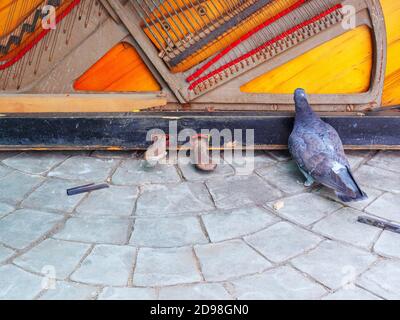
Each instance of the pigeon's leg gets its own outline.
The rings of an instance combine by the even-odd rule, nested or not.
[[[307,187],[311,187],[314,183],[315,181],[313,177],[306,172],[306,171],[299,167],[300,170],[307,180],[305,181],[304,186]]]

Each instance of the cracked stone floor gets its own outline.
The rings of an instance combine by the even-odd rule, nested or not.
[[[0,299],[400,299],[400,235],[357,223],[358,214],[367,214],[400,223],[400,152],[348,152],[356,177],[370,197],[367,201],[345,205],[337,200],[330,191],[320,187],[304,188],[302,178],[285,152],[256,153],[254,170],[247,171],[239,164],[222,163],[214,173],[202,174],[185,164],[159,166],[152,170],[144,167],[140,155],[126,152],[48,152],[0,153]],[[111,188],[68,198],[65,189],[89,182],[110,182]]]

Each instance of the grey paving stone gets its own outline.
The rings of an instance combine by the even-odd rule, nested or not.
[[[191,248],[158,249],[144,248],[139,250],[133,281],[133,285],[144,286],[161,286],[181,284],[197,282],[201,281],[202,279],[196,265],[196,262]]]
[[[256,170],[257,173],[273,185],[277,187],[284,192],[289,194],[296,193],[306,190],[304,183],[305,179],[299,170],[297,166],[294,161],[288,161],[290,162],[279,163],[275,166],[262,168]]]
[[[289,152],[287,151],[270,151],[266,153],[279,161],[287,161],[291,159],[292,158]]]
[[[374,247],[374,251],[378,253],[383,256],[389,257],[400,258],[400,234],[388,231],[383,231],[383,232],[378,240],[375,244]]]
[[[216,242],[240,237],[263,229],[269,225],[279,220],[271,214],[268,213],[264,210],[258,207],[251,207],[247,208],[234,209],[227,211],[220,211],[202,216],[205,225],[211,241]]]
[[[128,219],[113,217],[98,217],[92,218],[82,217],[73,217],[68,220],[64,228],[53,237],[59,239],[93,243],[116,244],[124,244],[127,240],[128,233],[131,228],[131,223]]]
[[[136,154],[136,152],[128,151],[113,151],[101,150],[97,150],[99,151],[95,151],[90,155],[93,157],[111,159],[125,159],[134,157]]]
[[[380,298],[374,295],[363,289],[354,286],[354,288],[344,288],[337,291],[323,298],[323,300],[381,300]]]
[[[347,202],[347,203],[341,201],[336,195],[334,191],[330,189],[323,186],[320,187],[313,190],[313,193],[317,194],[323,197],[325,197],[331,199],[336,202],[340,203],[344,205],[361,211],[364,209],[377,198],[382,195],[383,191],[382,191],[368,187],[369,186],[362,185],[361,187],[364,192],[368,195],[368,198],[362,201]]]
[[[216,284],[206,283],[204,284],[199,284],[182,286],[166,287],[160,289],[159,298],[161,300],[231,300],[232,298],[221,284]]]
[[[189,158],[185,159],[179,158],[178,165],[182,173],[184,178],[188,181],[205,181],[214,178],[230,176],[234,175],[235,172],[232,166],[225,162],[222,158],[218,157],[213,162],[218,164],[215,170],[211,172],[206,172],[198,170],[194,165],[192,165]]]
[[[379,217],[389,220],[393,221],[400,222],[400,199],[399,195],[397,195],[390,193],[386,193],[380,197],[374,202],[365,209],[365,211]]]
[[[0,267],[0,300],[30,300],[39,294],[42,289],[42,282],[43,278],[24,271],[19,268],[12,265],[5,265]]]
[[[110,186],[110,188],[96,191],[91,193],[77,208],[77,213],[86,216],[112,215],[113,216],[129,216],[133,214],[136,200],[139,194],[139,189],[136,187]]]
[[[373,153],[374,153],[374,151],[366,150],[345,150],[345,152],[346,156],[350,156],[366,158],[367,157]]]
[[[171,247],[176,247],[195,244],[200,244],[209,243],[201,228],[199,220],[194,217],[168,217],[166,218],[140,218],[136,219],[132,236],[130,240],[130,243],[136,246],[153,247],[162,247],[166,248]]]
[[[368,163],[370,165],[384,169],[389,170],[400,172],[400,152],[396,151],[380,151],[376,156],[371,159]]]
[[[128,283],[129,276],[133,269],[134,263],[135,263],[136,249],[128,246],[102,245],[97,245],[93,250],[88,257],[84,260],[79,268],[72,274],[71,279],[79,282],[110,286],[126,286]]]
[[[282,262],[302,253],[315,247],[322,239],[312,233],[294,225],[286,222],[280,222],[264,230],[245,238],[246,241],[270,260],[274,262]]]
[[[361,276],[357,282],[357,284],[371,292],[385,299],[394,300],[400,300],[400,262],[396,260],[381,260]]]
[[[13,157],[3,160],[3,163],[10,167],[17,169],[17,170],[32,174],[43,174],[47,172],[52,168],[66,159],[68,156],[60,152],[23,152]]]
[[[221,209],[231,209],[255,204],[260,205],[264,204],[268,201],[279,198],[281,196],[281,192],[277,190],[264,181],[259,177],[255,175],[249,176],[236,176],[222,179],[218,179],[207,181],[206,183],[214,200],[217,207]]]
[[[0,220],[0,242],[1,242],[14,248],[21,249],[38,240],[53,228],[63,218],[59,215],[45,212],[23,209],[15,212],[7,216]]]
[[[363,250],[359,249],[333,241],[325,241],[312,251],[306,254],[292,260],[293,265],[300,270],[310,275],[315,279],[332,289],[336,289],[348,283],[354,282],[356,276],[365,271],[376,259],[376,257],[370,253]]]
[[[241,300],[246,300],[250,299],[259,300],[303,300],[316,299],[322,296],[326,291],[322,286],[306,278],[299,272],[290,267],[283,266],[281,267],[267,271],[262,274],[246,277],[232,282],[234,286],[236,295]]]
[[[8,158],[12,157],[18,154],[20,152],[8,151],[1,151],[0,154],[0,161],[1,161]]]
[[[355,209],[361,210],[361,211],[365,209],[368,205],[374,201],[380,196],[382,195],[382,191],[368,187],[369,186],[362,186],[362,190],[368,195],[368,199],[361,201],[346,203],[346,205]]]
[[[313,230],[332,239],[340,240],[358,246],[366,248],[370,248],[381,231],[380,229],[357,222],[357,217],[363,214],[363,212],[350,208],[344,208],[325,218],[314,225]]]
[[[328,214],[342,207],[340,204],[333,201],[330,201],[312,193],[306,193],[302,194],[293,196],[282,199],[284,207],[278,210],[275,210],[278,215],[283,217],[296,223],[301,225],[308,226],[315,222],[319,220]],[[271,202],[267,205],[272,209],[273,209],[275,202]]]
[[[4,201],[15,204],[23,200],[28,193],[30,192],[44,180],[44,178],[37,176],[33,176],[15,171],[0,179],[0,191],[1,189],[0,197],[0,201]]]
[[[157,298],[156,290],[151,288],[118,288],[106,287],[99,296],[98,300],[156,300]]]
[[[71,181],[59,179],[49,179],[27,197],[22,203],[22,207],[35,208],[39,208],[49,210],[53,210],[65,212],[72,212],[76,206],[85,196],[85,194],[83,194],[72,196],[68,196],[66,190],[80,185],[82,184],[82,182],[76,181]]]
[[[269,262],[240,240],[234,240],[215,244],[204,245],[195,247],[195,250],[200,262],[201,268],[204,276],[207,281],[222,281],[249,274],[263,271],[271,266],[271,263]]]
[[[118,168],[114,174],[112,178],[113,183],[119,185],[137,185],[146,184],[169,183],[177,183],[181,181],[180,177],[174,165],[160,164],[153,168],[147,167],[144,160],[129,159],[124,161]]]
[[[97,288],[85,285],[68,282],[57,282],[55,289],[50,289],[45,292],[41,295],[40,300],[91,300],[95,298],[97,294]]]
[[[68,151],[64,151],[62,152],[71,157],[89,157],[92,152],[93,151],[85,150],[72,150]]]
[[[235,168],[236,175],[248,175],[253,173],[255,169],[257,169],[269,166],[276,164],[276,160],[269,156],[264,152],[256,152],[252,155],[243,151],[239,151],[238,150],[236,154],[233,150],[231,153],[225,151],[224,156],[225,161]]]
[[[3,178],[4,177],[13,171],[13,170],[4,166],[0,165],[0,178]]]
[[[346,151],[346,156],[350,164],[350,167],[353,169],[357,168],[364,160],[364,158],[370,153],[368,152],[350,151]]]
[[[400,174],[392,171],[385,170],[380,168],[373,167],[368,165],[364,165],[355,173],[356,179],[361,185],[368,185],[374,188],[386,191],[398,193],[400,192]]]
[[[51,239],[47,239],[26,253],[14,260],[14,263],[20,266],[26,270],[32,271],[38,273],[43,273],[44,268],[50,266],[55,269],[55,279],[65,279],[72,273],[90,247],[90,245],[63,241]]]
[[[142,194],[137,201],[136,215],[143,216],[157,216],[171,214],[196,213],[212,210],[215,208],[206,187],[203,184],[188,182],[174,185],[149,185],[144,187]]]
[[[98,182],[106,180],[110,174],[113,168],[117,165],[119,161],[114,159],[102,159],[80,156],[76,156],[78,157],[73,157],[67,160],[58,167],[53,170],[49,172],[48,176],[61,178],[65,179],[86,181],[93,182]]]
[[[6,215],[10,213],[15,210],[15,208],[9,205],[2,203],[0,203],[0,219]]]
[[[2,263],[8,259],[15,254],[15,251],[12,250],[3,246],[4,245],[0,245],[0,263]]]

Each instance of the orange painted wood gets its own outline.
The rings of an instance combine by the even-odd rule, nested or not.
[[[113,92],[139,92],[160,91],[161,87],[156,80],[135,49],[129,43],[120,43],[112,49],[77,80],[74,85],[75,90],[82,91]]]

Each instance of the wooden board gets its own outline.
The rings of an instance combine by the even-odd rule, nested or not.
[[[112,94],[102,94],[92,95],[88,94],[60,95],[39,95],[41,94],[29,95],[20,94],[16,95],[10,95],[4,96],[0,95],[0,113],[48,113],[52,112],[59,113],[75,113],[112,112],[133,112],[154,107],[165,106],[167,102],[165,98],[152,95]]]
[[[178,133],[185,129],[192,129],[199,133],[204,129],[231,130],[241,130],[244,134],[248,128],[254,129],[254,148],[259,149],[286,149],[288,138],[293,126],[294,114],[282,113],[250,112],[238,112],[233,116],[224,112],[211,114],[184,112],[151,112],[147,113],[123,114],[95,114],[97,116],[81,114],[49,114],[33,115],[17,114],[0,117],[0,150],[8,150],[49,149],[56,150],[85,149],[89,150],[108,149],[115,150],[120,149],[146,149],[151,143],[147,138],[149,130],[157,128],[168,134],[170,129],[170,121],[176,121]],[[337,129],[347,149],[400,149],[400,112],[375,113],[362,117],[355,114],[348,114],[324,115],[323,119]],[[178,145],[182,145],[187,141],[180,141]]]

